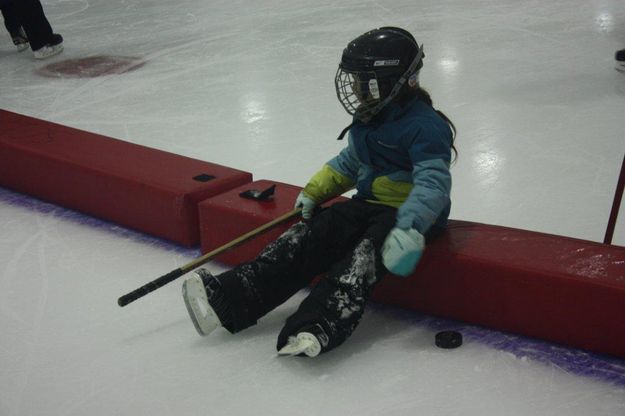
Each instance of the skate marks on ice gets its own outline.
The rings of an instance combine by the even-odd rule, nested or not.
[[[473,342],[488,346],[494,349],[507,352],[516,360],[523,362],[534,361],[567,373],[611,383],[625,388],[625,359],[585,351],[518,335],[470,325],[460,322],[432,317],[424,316],[422,323],[428,327],[437,331],[446,330],[460,331],[467,342]]]
[[[372,343],[384,343],[387,336],[394,337],[393,333],[383,328],[377,328],[376,321],[381,326],[388,325],[388,320],[411,321],[417,331],[422,326],[432,330],[431,339],[419,339],[414,347],[426,350],[434,345],[434,332],[442,330],[456,330],[461,332],[465,338],[465,345],[457,351],[461,353],[466,346],[475,343],[488,346],[496,350],[507,352],[516,361],[521,363],[536,362],[563,372],[612,383],[619,386],[625,386],[625,360],[568,348],[542,341],[508,333],[504,333],[459,322],[421,315],[413,311],[406,311],[384,305],[370,304],[360,327],[346,343],[336,352],[329,355],[328,359],[340,356],[344,359],[351,354],[364,354]],[[96,229],[113,236],[146,244],[180,255],[191,257],[198,255],[198,250],[178,246],[169,242],[121,227],[103,220],[98,219],[2,188],[0,188],[0,203],[32,211],[44,217],[49,216],[46,220],[66,221]],[[306,289],[274,312],[269,320],[265,317],[257,327],[248,329],[244,340],[241,335],[235,336],[228,334],[212,334],[223,342],[234,345],[258,341],[256,337],[260,335],[267,351],[273,351],[274,340],[283,321],[294,309],[298,301],[306,295]],[[11,276],[12,262],[18,261],[16,256],[32,251],[38,240],[44,237],[45,230],[28,239],[4,268],[2,284],[5,288],[15,276]],[[45,304],[45,293],[39,293],[39,311],[34,314],[39,316]],[[185,320],[178,318],[173,326],[180,324],[189,326],[191,336],[197,336]],[[4,309],[5,316],[13,315],[13,311]],[[45,267],[45,259],[41,258],[44,263],[38,262],[37,267]],[[45,281],[39,287],[45,292]],[[46,276],[45,270],[40,270],[39,274]],[[2,291],[9,296],[10,290]],[[40,317],[34,316],[35,324]]]
[[[188,257],[199,257],[201,254],[199,248],[187,248],[157,237],[152,236],[120,226],[114,223],[85,214],[50,203],[16,192],[0,187],[0,203],[22,208],[43,215],[49,215],[61,221],[67,221],[76,224],[86,226],[119,238],[127,239],[152,246],[166,251],[173,252]]]

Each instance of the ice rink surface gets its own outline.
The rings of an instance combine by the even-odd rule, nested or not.
[[[6,33],[0,37],[0,108],[254,173],[253,177],[301,185],[345,144],[334,140],[350,119],[337,101],[332,80],[346,42],[371,28],[394,24],[410,30],[425,47],[426,58],[420,81],[458,128],[459,157],[452,169],[454,179],[452,217],[602,242],[625,146],[625,74],[614,71],[614,52],[625,47],[625,3],[619,0],[492,1],[426,0],[337,1],[63,0],[44,0],[43,4],[54,29],[65,37],[65,52],[47,61],[36,62],[29,51],[17,54]],[[0,415],[425,415],[432,416],[625,415],[625,361],[379,305],[371,305],[356,333],[340,349],[313,359],[276,357],[275,341],[283,322],[303,297],[301,293],[246,331],[234,336],[221,329],[203,339],[196,335],[180,296],[181,279],[124,308],[117,307],[117,297],[191,260],[199,253],[0,188]],[[116,56],[136,58],[144,64],[131,72],[90,78],[42,76],[42,69],[51,64],[94,56]],[[433,336],[440,329],[461,329],[466,343],[457,350],[436,349]],[[625,246],[625,213],[621,212],[613,243]]]

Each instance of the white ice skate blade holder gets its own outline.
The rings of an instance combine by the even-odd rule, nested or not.
[[[321,351],[321,346],[317,338],[312,333],[302,332],[295,337],[290,337],[286,345],[278,351],[278,355],[286,355],[295,356],[303,353],[309,357],[316,357]]]
[[[61,53],[64,49],[63,44],[59,44],[55,45],[47,45],[33,52],[35,59],[45,59]]]
[[[204,285],[200,276],[194,275],[186,280],[183,284],[182,291],[186,307],[190,317],[197,331],[200,335],[205,336],[209,334],[221,325],[221,323],[215,312],[209,303]]]

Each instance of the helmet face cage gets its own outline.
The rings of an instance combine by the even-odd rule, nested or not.
[[[362,117],[380,101],[380,89],[377,78],[376,73],[372,71],[368,72],[348,72],[339,67],[335,77],[335,86],[338,98],[345,109],[350,115],[354,116],[358,114],[358,118]]]
[[[417,73],[417,68],[423,56],[423,47],[417,46],[418,52],[406,71],[398,76],[378,76],[379,72],[374,70],[368,71],[352,71],[343,68],[340,64],[335,77],[335,85],[337,96],[347,113],[366,123],[385,106],[395,98],[410,76]],[[387,85],[394,81],[388,78],[398,78],[394,85]],[[388,68],[380,69],[380,73]]]

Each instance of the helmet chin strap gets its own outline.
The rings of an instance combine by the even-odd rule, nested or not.
[[[346,127],[342,130],[337,139],[338,140],[342,140],[351,127],[352,127],[355,122],[352,122]]]

